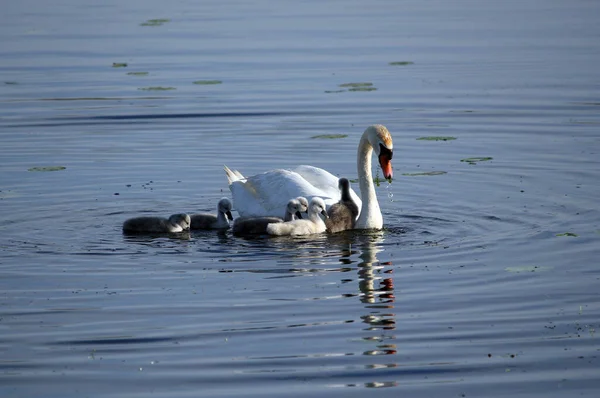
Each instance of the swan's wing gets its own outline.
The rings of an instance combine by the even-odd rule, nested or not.
[[[328,204],[335,203],[339,198],[339,191],[336,196],[332,196],[330,192],[319,189],[297,173],[289,170],[277,169],[235,181],[230,184],[230,189],[232,193],[235,208],[241,216],[275,216],[280,217],[284,215],[288,201],[292,198],[303,196],[309,200],[314,196],[322,197]]]
[[[244,179],[244,176],[238,171],[229,169],[225,164],[224,168],[228,181],[229,185],[230,184],[236,181]]]
[[[327,193],[328,196],[336,198],[336,201],[340,199],[341,195],[339,191],[338,184],[339,178],[323,169],[308,165],[301,165],[292,170],[299,174],[308,182],[316,188]],[[350,195],[360,211],[362,205],[362,201],[352,188],[350,188]],[[326,202],[328,208],[331,204]]]

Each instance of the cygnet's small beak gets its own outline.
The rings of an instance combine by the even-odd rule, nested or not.
[[[231,211],[227,211],[226,214],[227,217],[229,221],[233,221],[233,217]]]
[[[325,209],[321,211],[321,215],[322,213],[327,220],[329,217]]]

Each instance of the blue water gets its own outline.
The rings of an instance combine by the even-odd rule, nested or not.
[[[595,397],[599,392],[600,224],[600,45],[600,4],[591,1],[449,2],[384,1],[282,2],[151,1],[90,3],[67,0],[60,2],[25,1],[4,3],[0,23],[0,389],[2,397],[271,396],[435,396]],[[197,232],[177,236],[131,237],[121,234],[121,223],[129,217],[215,210],[218,199],[229,194],[223,164],[250,175],[274,168],[311,164],[352,179],[356,178],[356,149],[361,132],[374,122],[386,125],[394,137],[394,182],[377,188],[385,229],[298,238],[236,238],[229,233]],[[372,82],[373,91],[349,91],[340,84]],[[455,136],[451,141],[416,140],[428,136]],[[146,20],[170,19],[159,26],[141,26]],[[343,139],[318,139],[322,134],[347,134]],[[472,164],[461,160],[473,157],[492,157]],[[193,84],[201,80],[220,80],[221,84]],[[59,171],[29,171],[59,165]]]

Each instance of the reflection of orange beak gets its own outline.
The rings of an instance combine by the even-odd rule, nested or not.
[[[383,172],[384,178],[390,182],[391,182],[393,178],[393,174],[391,162],[391,158],[386,154],[381,154],[379,157],[379,162]]]

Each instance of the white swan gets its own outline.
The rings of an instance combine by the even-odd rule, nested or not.
[[[295,236],[315,234],[325,232],[326,228],[325,224],[319,215],[322,214],[327,218],[326,207],[325,202],[320,197],[313,197],[309,203],[308,212],[308,219],[299,219],[287,222],[268,224],[266,230],[268,234],[280,236],[289,235]]]
[[[334,233],[353,229],[359,213],[359,209],[350,196],[350,182],[345,178],[339,178],[339,187],[341,195],[340,201],[332,205],[327,212],[329,217],[325,221],[327,232]]]
[[[131,218],[125,221],[123,225],[123,233],[175,233],[189,230],[191,222],[190,216],[183,213],[171,215],[168,219],[161,217],[149,217],[151,216]]]
[[[286,208],[286,212],[283,219],[276,217],[267,216],[257,217],[239,217],[234,220],[232,228],[233,234],[238,236],[266,234],[267,225],[273,223],[280,223],[290,221],[297,219],[302,219],[301,212],[306,212],[308,207],[308,201],[302,197],[298,197],[298,198],[290,200]]]
[[[245,178],[238,170],[231,170],[225,165],[225,169],[236,210],[243,216],[277,216],[283,212],[287,203],[287,198],[301,196],[311,199],[316,196],[324,198],[326,205],[330,206],[340,200],[340,193],[338,187],[338,178],[325,170],[311,166],[304,165],[291,170],[277,169]],[[349,190],[351,197],[360,209],[360,215],[355,224],[355,229],[380,229],[383,225],[383,220],[377,199],[372,177],[371,158],[374,149],[385,178],[391,181],[393,175],[391,163],[393,152],[393,144],[391,135],[384,125],[372,125],[365,130],[359,142],[357,157],[357,168],[362,201],[353,190]]]
[[[203,229],[228,229],[230,226],[229,221],[234,219],[231,213],[232,205],[231,201],[227,198],[223,198],[218,202],[217,209],[217,215],[202,213],[191,215],[191,220],[190,229],[194,230]]]

